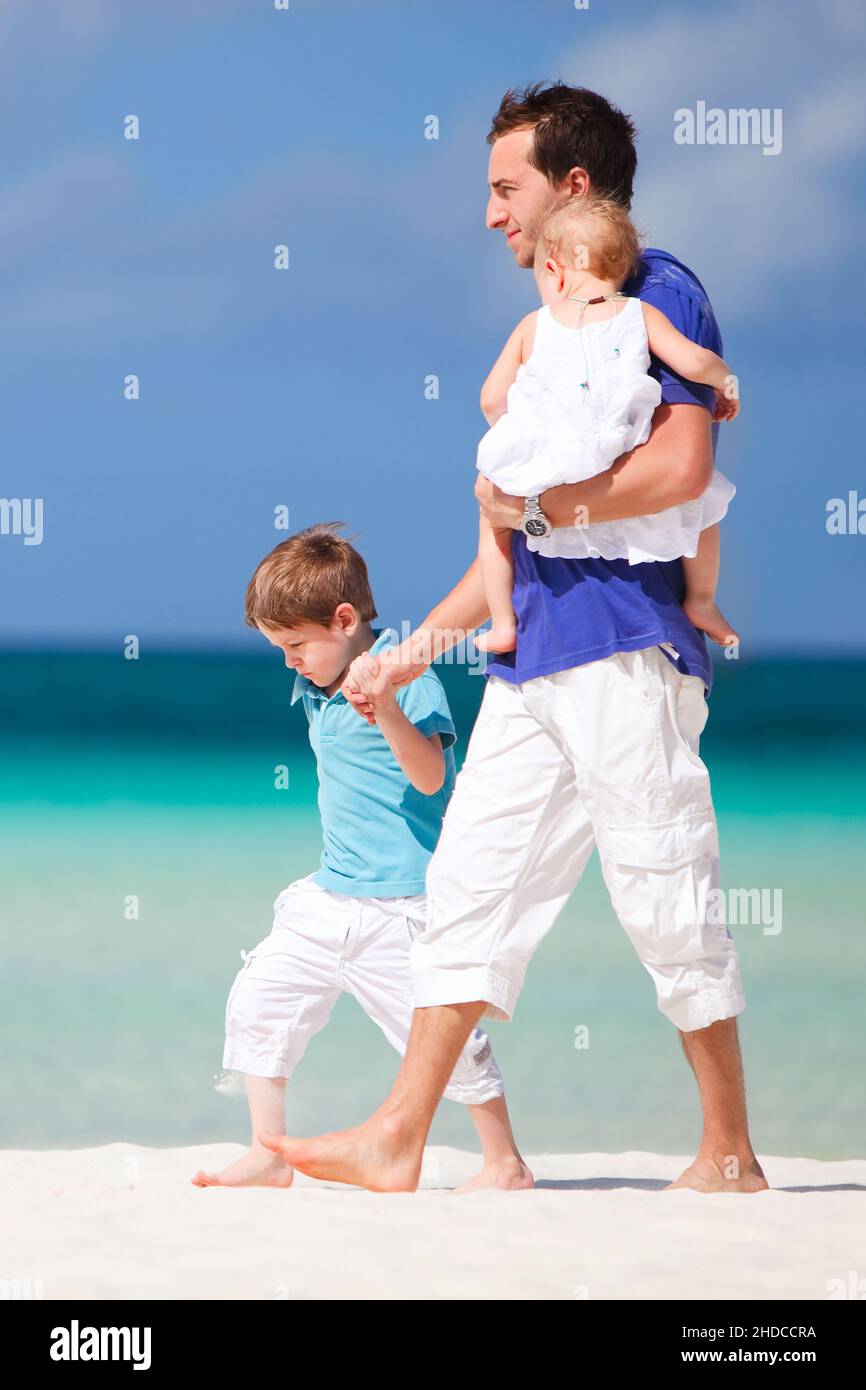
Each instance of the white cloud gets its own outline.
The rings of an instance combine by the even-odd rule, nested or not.
[[[515,278],[513,259],[499,237],[483,230],[487,152],[483,137],[500,92],[481,98],[477,87],[443,129],[440,142],[424,142],[419,120],[418,147],[384,167],[381,157],[344,148],[295,148],[248,174],[249,160],[225,169],[225,182],[216,196],[179,192],[157,201],[160,169],[136,157],[149,151],[117,139],[116,151],[74,150],[0,190],[0,250],[6,271],[5,336],[42,341],[129,330],[139,339],[162,334],[196,337],[228,322],[275,310],[281,302],[264,276],[273,244],[286,240],[298,275],[288,272],[286,307],[298,321],[309,314],[336,311],[398,313],[407,292],[428,294],[432,282],[459,304],[469,327],[506,328],[536,300],[531,275]],[[665,246],[694,267],[729,321],[759,316],[791,286],[793,274],[815,267],[842,280],[847,261],[859,256],[865,227],[850,175],[866,144],[866,89],[861,76],[866,45],[866,10],[848,0],[830,0],[819,9],[791,0],[784,6],[754,3],[678,12],[651,10],[627,25],[611,24],[549,64],[550,71],[603,92],[634,116],[642,130],[635,216],[651,242]],[[702,98],[710,105],[783,108],[783,151],[765,158],[756,146],[676,146],[673,112]],[[70,25],[80,43],[105,41],[118,10],[106,0],[83,0],[80,9],[49,6],[49,18]],[[227,0],[198,4],[183,13],[194,20],[237,7]],[[13,23],[11,6],[0,1],[0,34]],[[170,7],[161,0],[148,13],[164,22]]]
[[[851,0],[833,0],[824,7],[791,0],[783,7],[766,3],[717,6],[684,12],[649,12],[645,18],[612,30],[562,55],[557,67],[564,79],[600,90],[635,118],[641,132],[634,215],[650,240],[680,255],[703,278],[711,295],[723,292],[726,318],[759,315],[794,271],[835,271],[841,283],[845,258],[859,252],[865,226],[862,212],[848,192],[848,172],[853,173],[866,146],[866,89],[862,69],[866,52],[866,9]],[[673,141],[674,111],[700,101],[720,108],[782,108],[783,146],[778,156],[764,156],[758,146],[678,146]]]

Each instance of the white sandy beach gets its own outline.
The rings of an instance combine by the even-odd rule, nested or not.
[[[32,1280],[43,1298],[272,1299],[827,1299],[832,1290],[866,1275],[866,1160],[832,1162],[758,1155],[773,1190],[760,1194],[707,1196],[685,1190],[660,1191],[690,1160],[644,1152],[529,1156],[539,1186],[531,1192],[454,1194],[447,1190],[476,1171],[476,1156],[450,1147],[428,1148],[422,1189],[413,1194],[380,1195],[297,1177],[289,1191],[197,1189],[188,1182],[195,1168],[219,1169],[244,1151],[233,1144],[161,1149],[118,1143],[98,1148],[67,1151],[7,1151],[0,1156],[2,1278]]]

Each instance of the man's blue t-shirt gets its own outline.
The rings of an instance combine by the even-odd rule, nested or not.
[[[485,672],[517,683],[623,652],[668,643],[678,655],[674,663],[682,673],[702,676],[708,692],[712,681],[712,666],[704,635],[689,622],[681,608],[685,585],[682,560],[631,565],[625,560],[548,558],[528,549],[523,531],[512,530],[514,570],[513,602],[518,624],[516,651],[489,656]],[[684,336],[721,355],[723,341],[703,285],[689,269],[664,251],[647,248],[641,259],[637,274],[624,284],[623,291],[658,307]],[[689,382],[653,357],[649,371],[662,383],[662,403],[700,404],[713,411],[713,388]],[[719,427],[713,425],[714,451]]]

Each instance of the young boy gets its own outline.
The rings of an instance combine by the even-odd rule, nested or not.
[[[376,702],[373,723],[359,716],[339,689],[353,660],[367,650],[373,655],[390,643],[370,626],[377,614],[363,557],[338,533],[342,522],[312,526],[278,545],[257,567],[246,592],[245,619],[285,654],[285,665],[296,672],[291,702],[302,699],[317,764],[324,847],[319,870],[292,882],[277,898],[272,932],[246,957],[228,996],[223,1068],[244,1073],[252,1123],[250,1152],[215,1175],[199,1171],[191,1180],[196,1186],[290,1186],[294,1170],[261,1140],[285,1133],[285,1086],[313,1035],[323,1028],[341,991],[349,991],[401,1055],[405,1052],[414,1006],[409,954],[413,938],[424,929],[425,876],[455,779],[454,727],[442,684],[432,668],[403,688],[389,690]],[[482,1170],[458,1190],[481,1187],[528,1188],[534,1183],[513,1139],[500,1073],[485,1033],[474,1029],[443,1094],[469,1107],[483,1150]]]

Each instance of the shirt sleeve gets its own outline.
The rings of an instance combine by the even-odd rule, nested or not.
[[[708,304],[705,309],[699,300],[664,285],[649,285],[641,295],[641,299],[659,309],[683,335],[701,346],[721,354],[721,342],[716,321]],[[712,387],[687,380],[653,355],[648,373],[659,381],[662,389],[662,404],[684,403],[702,405],[712,413],[715,403],[715,394]]]
[[[443,749],[456,743],[456,732],[444,688],[436,674],[429,670],[397,691],[397,701],[406,716],[425,736],[440,735]]]

